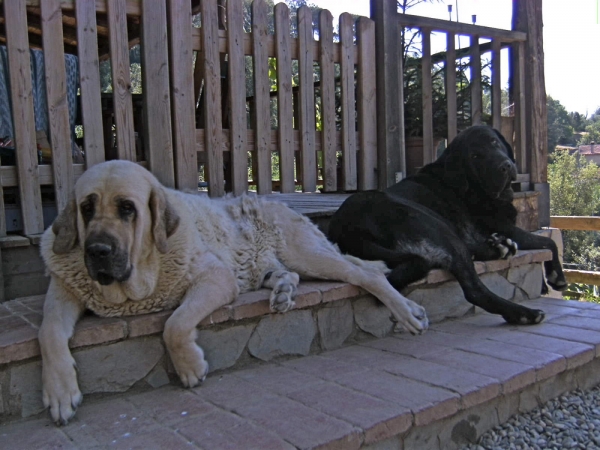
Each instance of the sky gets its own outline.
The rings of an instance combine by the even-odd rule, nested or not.
[[[600,27],[598,13],[600,0],[543,0],[544,48],[546,92],[564,106],[569,111],[590,115],[600,106]],[[448,5],[453,5],[452,20],[456,21],[457,3],[460,22],[471,23],[471,16],[475,13],[477,25],[506,29],[511,29],[512,0],[436,0],[412,7],[407,13],[449,20]],[[369,17],[369,0],[308,0],[331,11],[334,17],[334,24],[342,11]],[[446,38],[442,34],[438,40],[432,37],[432,52],[443,50],[440,43]],[[503,70],[502,81],[504,86],[507,82],[507,73]],[[467,46],[466,37],[460,44]],[[507,67],[505,58],[501,65]]]

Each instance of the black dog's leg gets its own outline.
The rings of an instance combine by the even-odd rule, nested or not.
[[[536,324],[541,322],[545,316],[544,311],[532,309],[526,307],[502,298],[490,291],[481,281],[475,270],[466,248],[459,250],[453,257],[449,270],[455,277],[463,290],[466,300],[490,313],[501,315],[508,323],[517,325]]]
[[[559,258],[557,245],[552,239],[534,234],[521,229],[517,227],[514,227],[510,230],[503,233],[514,240],[522,250],[547,249],[552,250],[552,260],[544,262],[545,271],[548,282],[553,289],[561,291],[566,289],[567,284]]]
[[[433,268],[427,260],[417,255],[406,255],[407,260],[399,264],[387,275],[387,279],[393,287],[399,291],[409,284],[426,276],[429,270]]]

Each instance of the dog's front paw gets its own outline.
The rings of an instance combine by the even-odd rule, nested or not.
[[[500,259],[509,259],[517,253],[518,247],[517,243],[510,239],[496,233],[493,233],[487,240],[488,245],[494,248],[498,251]]]
[[[294,298],[296,294],[297,288],[299,281],[299,277],[297,273],[282,270],[278,270],[268,274],[263,283],[264,287],[271,287],[272,291],[270,295],[270,307],[271,311],[276,312],[283,313],[291,309],[295,306]]]
[[[408,331],[412,334],[415,335],[424,333],[428,328],[429,323],[425,309],[416,303],[408,299],[404,299],[405,301],[402,308],[399,310],[400,314],[395,311],[392,311],[391,321],[395,322],[394,332]]]
[[[63,365],[59,365],[53,366],[47,363],[44,364],[42,373],[43,387],[43,402],[45,407],[48,408],[53,421],[58,425],[66,425],[70,419],[74,416],[77,408],[82,403],[82,395],[78,386],[74,361]]]
[[[202,349],[194,344],[179,348],[176,351],[170,350],[170,356],[176,371],[181,380],[184,387],[192,388],[205,380],[209,370],[209,364],[205,361]]]

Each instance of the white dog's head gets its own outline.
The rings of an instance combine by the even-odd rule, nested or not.
[[[142,289],[144,283],[135,276],[139,266],[145,266],[156,252],[167,253],[167,238],[175,232],[179,223],[179,218],[166,199],[164,189],[152,174],[137,164],[120,160],[99,164],[84,172],[75,185],[75,196],[55,220],[52,226],[55,237],[52,250],[57,254],[68,253],[79,245],[84,255],[85,265],[90,277],[104,287],[119,283],[129,284],[127,295],[134,299],[148,294],[149,285]],[[114,295],[107,297],[116,299]]]

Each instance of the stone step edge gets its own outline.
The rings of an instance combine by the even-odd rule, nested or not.
[[[163,331],[165,322],[173,311],[169,310],[145,315],[117,318],[104,318],[93,316],[84,316],[76,326],[74,335],[70,342],[70,349],[103,344],[130,338],[135,338],[159,333]],[[33,296],[0,304],[0,308],[11,311],[15,320],[21,320],[20,327],[13,325],[14,338],[8,342],[0,340],[0,365],[26,360],[40,355],[37,333],[41,320],[43,296]],[[272,314],[269,307],[269,290],[262,289],[240,295],[233,303],[219,309],[201,322],[200,327],[262,316]],[[296,298],[296,310],[336,301],[353,298],[366,293],[361,288],[347,283],[320,281],[302,281],[299,286]],[[513,267],[550,260],[552,253],[548,250],[520,251],[510,260],[475,261],[474,265],[478,274],[497,272]],[[455,279],[450,273],[444,270],[435,269],[430,271],[427,277],[412,283],[409,287],[440,284]]]

